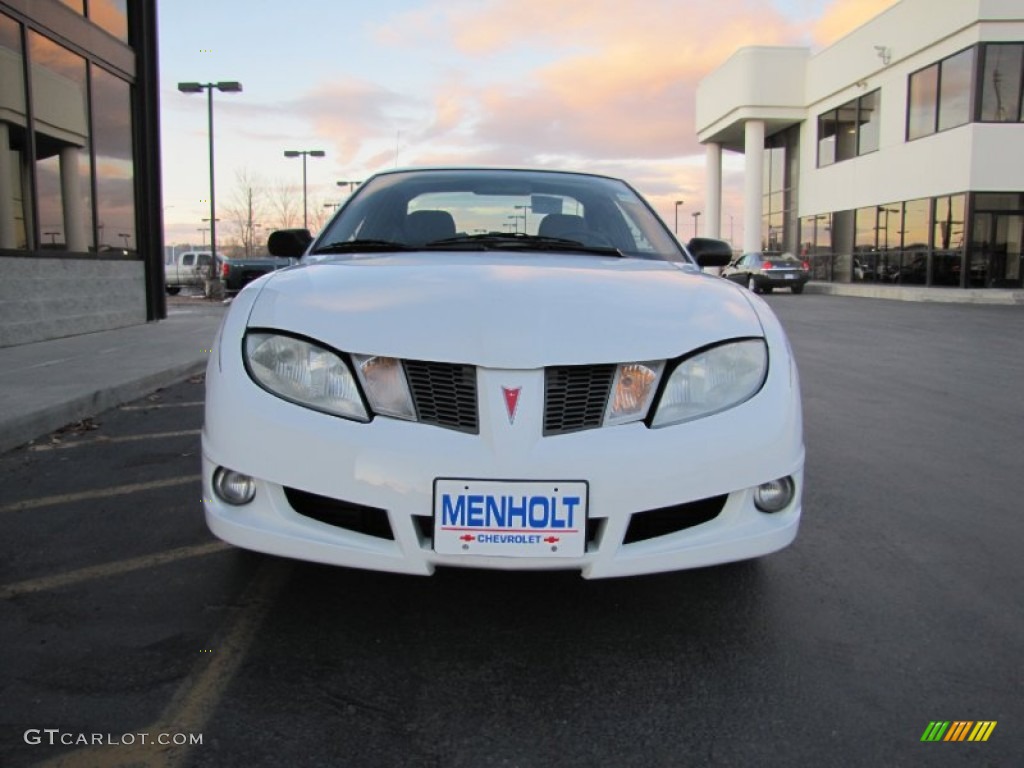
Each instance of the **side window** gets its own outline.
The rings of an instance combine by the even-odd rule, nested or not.
[[[209,254],[200,254],[198,257],[198,267],[205,267],[209,266],[211,262],[211,258]]]
[[[194,266],[195,254],[191,253],[183,254],[182,261],[182,266]]]

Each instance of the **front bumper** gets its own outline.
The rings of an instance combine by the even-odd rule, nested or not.
[[[586,578],[622,576],[697,567],[761,556],[785,547],[795,538],[800,520],[804,454],[797,373],[789,360],[774,361],[763,390],[748,402],[720,414],[660,430],[635,423],[543,438],[540,408],[530,406],[542,402],[543,372],[478,369],[480,435],[380,417],[367,424],[350,422],[290,404],[255,386],[238,364],[213,358],[207,378],[207,407],[203,438],[204,507],[209,528],[223,540],[251,550],[336,565],[428,576],[438,566],[514,569],[577,569]],[[433,485],[436,478],[582,480],[589,485],[589,536],[583,556],[563,559],[438,554],[432,544]],[[213,495],[212,476],[219,465],[257,478],[255,499],[245,506],[229,506]],[[373,525],[326,522],[294,500],[311,495],[372,511]],[[762,482],[791,475],[797,492],[789,507],[772,515],[758,512],[751,491]],[[672,524],[664,535],[636,534],[640,514],[665,509],[659,516],[705,514],[693,527]],[[500,388],[523,387],[515,424],[509,422]],[[705,515],[709,499],[719,498],[720,512]]]

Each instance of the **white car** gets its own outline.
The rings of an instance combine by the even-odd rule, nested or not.
[[[567,172],[481,169],[421,169],[380,173],[364,183],[314,241],[304,229],[275,232],[269,244],[275,256],[302,256],[300,265],[260,278],[240,292],[225,317],[209,366],[203,444],[204,505],[210,530],[225,541],[256,551],[342,566],[427,575],[440,566],[506,569],[575,569],[588,579],[668,571],[757,557],[783,548],[795,539],[801,514],[804,453],[798,373],[783,328],[763,300],[699,268],[723,265],[729,256],[718,241],[696,240],[685,250],[639,194],[619,179]]]

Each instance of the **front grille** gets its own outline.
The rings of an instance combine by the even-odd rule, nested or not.
[[[624,544],[651,539],[703,524],[712,520],[720,514],[728,497],[726,494],[668,507],[645,511],[633,514],[623,541]]]
[[[394,536],[385,510],[374,508],[311,493],[292,488],[285,487],[284,491],[289,504],[298,514],[333,526],[383,539],[394,540]]]
[[[403,363],[418,418],[420,422],[474,434],[479,432],[476,371],[473,366],[454,364],[405,360]]]
[[[606,365],[549,367],[545,372],[545,401],[543,435],[554,435],[601,427],[616,367],[610,364]]]

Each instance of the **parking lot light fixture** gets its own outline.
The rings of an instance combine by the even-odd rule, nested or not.
[[[199,93],[205,90],[208,97],[208,122],[209,146],[210,224],[211,264],[216,264],[216,220],[214,146],[213,95],[214,90],[229,93],[237,93],[242,91],[242,84],[237,81],[221,81],[208,83],[190,82],[178,82],[178,91],[186,94]],[[211,272],[209,294],[219,296],[221,287],[220,278],[215,269]]]
[[[284,150],[284,157],[289,158],[302,157],[303,187],[304,228],[308,230],[307,193],[307,175],[306,160],[307,156],[318,157],[322,158],[326,153],[322,150]]]

